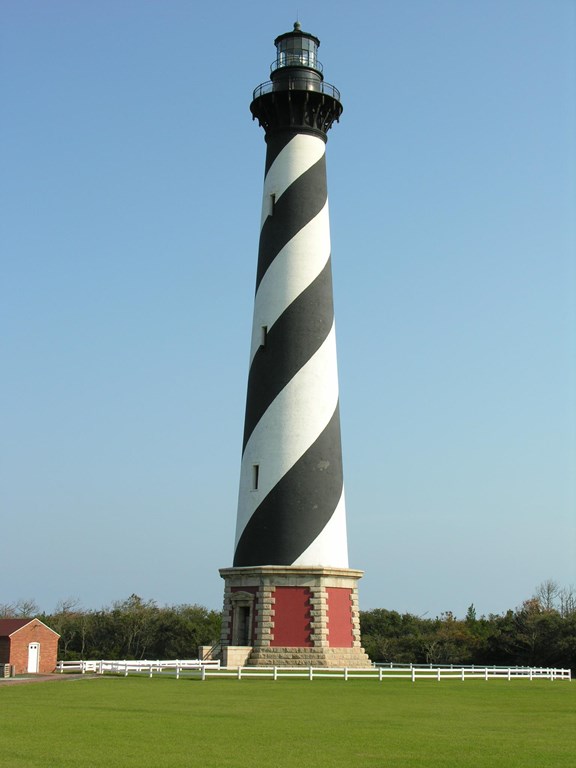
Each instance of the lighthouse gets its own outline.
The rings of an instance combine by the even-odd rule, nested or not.
[[[249,110],[265,132],[266,154],[264,183],[233,566],[219,570],[225,584],[221,645],[224,664],[351,666],[364,666],[370,662],[360,645],[357,584],[363,572],[349,568],[342,460],[325,151],[328,131],[343,113],[339,90],[325,81],[318,57],[319,38],[304,31],[297,21],[293,30],[275,38],[276,57],[271,66],[270,80],[256,87]]]

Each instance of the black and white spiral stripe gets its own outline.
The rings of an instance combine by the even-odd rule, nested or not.
[[[338,399],[338,388],[331,271],[329,222],[325,163],[325,143],[319,136],[302,133],[290,134],[283,132],[267,137],[268,143],[249,376],[239,499],[234,566],[273,565],[318,565],[348,567]]]

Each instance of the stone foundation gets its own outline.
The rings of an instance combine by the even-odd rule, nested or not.
[[[249,646],[224,646],[221,650],[221,658],[222,666],[227,667],[231,667],[246,666],[249,662],[250,655],[253,649]]]
[[[373,666],[370,659],[362,648],[334,648],[322,649],[310,648],[279,647],[265,649],[261,648],[253,649],[249,657],[247,664],[251,666],[296,666],[364,668]]]

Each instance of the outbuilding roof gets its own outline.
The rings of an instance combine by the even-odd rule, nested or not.
[[[0,637],[7,637],[11,636],[26,626],[34,622],[36,622],[55,634],[59,637],[60,635],[53,630],[38,619],[36,618],[11,618],[7,619],[0,619]]]

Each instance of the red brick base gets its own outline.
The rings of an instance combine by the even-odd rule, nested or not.
[[[221,646],[251,646],[248,664],[311,664],[315,666],[367,666],[371,663],[360,645],[360,634],[357,583],[363,572],[350,569],[263,566],[221,569],[220,573],[225,582],[223,622]],[[246,633],[246,627],[250,627],[252,632]]]

